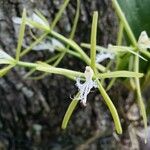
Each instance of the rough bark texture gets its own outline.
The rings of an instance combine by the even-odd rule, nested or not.
[[[114,128],[112,119],[108,109],[98,92],[93,92],[89,95],[87,107],[83,108],[79,105],[72,117],[67,130],[63,131],[60,129],[63,117],[68,106],[71,101],[71,97],[75,94],[77,90],[74,82],[61,76],[50,75],[41,80],[25,80],[21,77],[25,74],[26,70],[19,68],[15,68],[4,77],[0,79],[0,149],[15,149],[28,150],[33,149],[52,150],[91,149],[89,150],[104,149],[118,149],[121,144],[113,133],[113,128]],[[51,22],[63,1],[61,0],[0,0],[0,47],[13,56],[15,55],[15,50],[17,43],[17,39],[12,20],[12,16],[21,16],[22,10],[25,6],[29,15],[36,9],[40,10]],[[98,43],[105,46],[109,43],[115,43],[117,28],[117,22],[110,0],[81,0],[81,13],[75,39],[78,43],[83,42],[89,42],[90,40],[91,17],[94,10],[99,10]],[[112,89],[109,93],[118,109],[120,116],[123,118],[123,114],[127,112],[129,108],[123,109],[118,108],[124,107],[126,103],[133,103],[132,99],[133,93],[128,94],[129,91],[125,90],[126,89],[119,84]],[[68,36],[71,28],[76,7],[76,0],[71,0],[67,8],[57,26],[55,29],[63,34],[63,35]],[[85,64],[71,57],[65,57],[59,66],[73,69],[83,71],[85,67]],[[45,55],[49,55],[49,52],[38,52],[40,53],[30,52],[32,53],[24,58],[32,61],[33,59],[43,60]],[[123,145],[130,145],[129,135],[126,132],[129,122],[124,122],[124,118],[123,120],[124,136]]]

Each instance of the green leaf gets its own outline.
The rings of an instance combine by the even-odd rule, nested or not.
[[[69,106],[67,110],[63,119],[62,126],[61,127],[62,129],[66,129],[68,122],[73,112],[79,101],[78,99],[79,93],[78,93],[72,101]]]
[[[96,70],[95,66],[96,62],[95,63],[96,59],[96,47],[97,33],[97,27],[98,17],[98,13],[99,12],[95,11],[93,17],[92,25],[91,34],[91,49],[90,53],[91,63],[91,67],[95,73],[95,68]]]
[[[55,17],[55,18],[51,25],[51,29],[53,30],[53,29],[56,25],[57,23],[60,19],[62,15],[62,14],[67,6],[70,0],[65,0],[64,3],[63,3]]]
[[[115,125],[116,130],[118,134],[122,134],[122,129],[119,117],[116,109],[114,105],[111,100],[107,94],[105,90],[99,81],[100,80],[97,80],[98,88],[107,105],[112,115]]]
[[[138,38],[141,32],[142,31],[146,30],[146,32],[150,34],[150,13],[149,8],[150,4],[150,0],[118,0],[118,2],[121,8],[125,14],[125,16],[135,36],[138,41]]]
[[[98,74],[97,77],[102,78],[115,78],[122,77],[127,78],[125,77],[131,78],[135,77],[139,78],[143,77],[143,73],[134,72],[128,71],[113,71],[115,72],[102,73]]]
[[[123,23],[121,21],[119,24],[119,31],[118,32],[116,45],[118,45],[118,46],[122,44],[123,36],[123,28],[124,30]]]
[[[145,50],[140,50],[141,53],[146,56],[150,59],[150,52]]]
[[[145,105],[143,101],[141,90],[140,84],[140,80],[137,78],[135,78],[136,87],[137,91],[136,89],[138,104],[139,102],[140,111],[143,118],[144,125],[145,131],[145,143],[147,143],[147,139],[148,135],[146,129],[147,131],[147,118]],[[136,68],[134,68],[137,73],[139,70],[139,59],[136,55],[135,60],[135,65],[134,63],[135,67]]]
[[[9,65],[6,67],[2,69],[0,69],[0,77],[4,76],[9,70],[15,66],[16,65],[11,65],[13,64]]]
[[[150,13],[149,9],[150,3],[150,1],[148,0],[118,0],[118,2],[121,8],[124,13],[127,20],[129,24],[136,39],[137,40],[138,40],[140,33],[145,30],[147,33],[148,34],[150,35],[150,17],[149,19]],[[146,51],[140,50],[141,54],[142,54],[148,58],[149,60],[150,58],[150,52],[145,50]],[[141,72],[147,73],[148,69],[143,68],[143,63],[145,63],[146,62],[140,62],[140,64],[139,69],[143,71]],[[131,38],[128,33],[128,37],[129,39]],[[132,44],[135,43],[132,39],[131,41],[133,41]],[[121,22],[123,19],[120,18]],[[148,62],[146,63],[148,64],[150,63]],[[114,1],[116,0],[111,0]],[[126,29],[127,31],[127,28]]]
[[[25,29],[26,21],[26,9],[24,9],[23,12],[22,16],[22,20],[19,33],[18,42],[16,53],[16,60],[19,61],[20,54],[23,41]]]
[[[119,18],[122,23],[125,30],[133,46],[136,47],[137,46],[137,42],[135,37],[132,31],[126,18],[121,8],[120,7],[120,6],[117,1],[118,0],[112,0],[113,7],[114,7],[117,14]],[[130,2],[128,0],[126,1]]]
[[[150,33],[149,26],[150,28],[149,13],[150,15],[149,9],[150,1],[148,0],[126,0],[112,0],[113,5],[119,17],[119,18],[122,22],[129,38],[133,46],[137,47],[137,43],[136,41],[143,30],[146,30],[147,33]],[[135,78],[136,88],[137,96],[141,113],[143,118],[145,130],[145,134],[146,133],[147,125],[147,119],[145,107],[143,102],[142,97],[140,85],[140,82],[138,78]],[[137,56],[135,56],[134,70],[137,72],[139,72],[140,68],[140,64],[143,64],[139,61],[139,57]],[[147,137],[147,135],[146,134],[145,137],[145,141]],[[119,4],[117,3],[118,1],[119,3]],[[136,50],[138,50],[137,48]]]
[[[78,77],[84,77],[84,73],[76,71],[68,70],[70,69],[57,68],[49,65],[45,63],[41,63],[40,61],[40,65],[39,63],[36,68],[37,70],[49,73],[58,74],[66,76],[69,75],[67,76],[71,76],[75,78]]]

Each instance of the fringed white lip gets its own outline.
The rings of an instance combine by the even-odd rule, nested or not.
[[[90,92],[93,87],[96,88],[97,88],[97,86],[96,81],[93,81],[92,78],[94,74],[93,71],[90,66],[87,66],[84,73],[86,81],[84,83],[80,83],[80,78],[77,78],[76,82],[76,86],[78,87],[80,95],[79,97],[79,101],[80,99],[82,103],[85,107],[86,106],[87,96]]]

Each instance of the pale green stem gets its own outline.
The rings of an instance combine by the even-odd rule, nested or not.
[[[145,105],[142,98],[140,85],[140,81],[136,76],[135,80],[137,92],[138,100],[139,105],[143,119],[145,130],[145,143],[147,143],[147,137],[148,135],[146,130],[147,128],[147,118]],[[138,72],[139,72],[139,57],[137,56],[135,56],[135,71]]]
[[[117,39],[117,45],[121,45],[122,44],[123,34],[123,27],[124,29],[123,24],[120,20],[119,27],[119,29]]]
[[[124,29],[123,24],[120,20],[119,25],[119,29],[118,33],[117,40],[116,44],[119,45],[123,44],[122,43],[123,37],[123,27]],[[116,80],[116,78],[112,78],[114,79],[110,79],[112,80],[110,81],[108,87],[107,85],[106,91],[110,89],[114,84]],[[116,64],[115,70],[117,70],[118,65]],[[118,61],[118,58],[116,58],[116,61]],[[118,57],[117,55],[116,57]]]
[[[32,68],[28,73],[23,76],[24,79],[29,78],[27,77],[31,76],[31,74],[33,74],[36,70],[36,68]],[[47,60],[46,61],[47,65],[48,64],[52,62],[58,58],[60,54],[58,54],[54,56]],[[34,77],[33,76],[33,78],[34,78]]]
[[[69,69],[58,68],[51,66],[47,64],[43,64],[33,63],[18,61],[20,62],[17,62],[17,65],[20,66],[31,68],[36,68],[36,70],[42,71],[44,72],[58,74],[63,75],[67,75],[77,77],[84,77],[84,73],[76,71],[68,70]]]

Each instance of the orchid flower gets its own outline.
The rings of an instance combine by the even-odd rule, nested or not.
[[[100,63],[105,60],[109,58],[110,59],[114,59],[114,55],[115,57],[114,53],[108,52],[109,51],[105,52],[107,51],[102,51],[96,55],[96,62],[99,63]]]
[[[41,29],[43,27],[48,30],[50,30],[50,27],[48,21],[42,18],[38,15],[35,13],[33,13],[30,18],[29,16],[26,21],[26,25],[27,25],[32,28],[34,28],[33,23],[32,25],[31,21],[39,25],[38,27],[41,26]],[[19,17],[12,17],[12,21],[16,24],[20,25],[22,21],[23,20]]]
[[[51,52],[55,52],[53,51],[57,48],[65,48],[63,44],[61,42],[54,38],[49,39],[51,40],[45,40],[38,44],[33,47],[32,50],[38,51],[45,50],[49,50]],[[29,46],[25,44],[25,41],[23,44],[23,47],[27,48]]]
[[[138,48],[144,50],[148,49],[149,47],[150,49],[150,40],[146,32],[147,31],[142,31],[139,37],[138,42]]]
[[[57,48],[64,48],[64,45],[56,39],[55,38],[51,38],[51,41],[49,41],[45,40],[33,47],[32,50],[38,51],[43,50],[49,50],[51,52],[55,52],[53,51]],[[32,21],[40,25],[40,26],[44,26],[46,28],[44,29],[49,29],[50,27],[49,28],[49,23],[44,19],[39,16],[38,14],[34,13],[30,16],[32,17],[28,17],[26,22],[26,26],[27,25],[32,28],[34,27],[30,21]],[[20,25],[22,21],[23,20],[19,17],[13,17],[12,19],[14,23],[15,24]],[[28,46],[28,44],[27,46],[24,40],[23,43],[23,47],[27,48]],[[17,29],[16,29],[17,31],[19,30]],[[18,36],[18,33],[17,34]]]
[[[90,66],[87,66],[84,73],[85,77],[85,81],[84,83],[80,83],[80,78],[77,78],[76,82],[76,86],[78,87],[80,95],[79,96],[79,101],[80,99],[82,103],[85,107],[86,106],[87,96],[90,92],[93,87],[96,88],[97,88],[97,86],[96,82],[92,80],[93,75],[94,75],[93,71]]]

